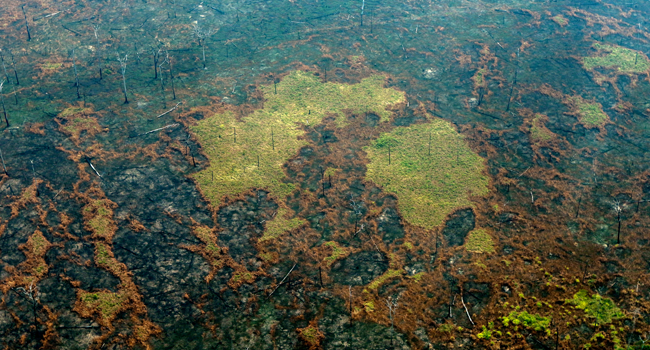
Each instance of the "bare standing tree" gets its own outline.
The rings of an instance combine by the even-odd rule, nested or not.
[[[81,98],[79,89],[80,87],[77,69],[76,66],[75,53],[75,49],[72,50],[72,55],[71,55],[73,66],[75,77],[75,85],[76,89],[77,97],[79,100]]]
[[[398,302],[397,301],[399,297],[398,297],[393,300],[394,299],[390,297],[384,300],[386,304],[389,309],[389,315],[391,323],[391,329],[392,335],[391,342],[393,344],[395,331],[394,330],[394,317],[398,306]]]
[[[174,79],[172,61],[168,51],[166,51],[166,59],[169,63],[169,69],[171,85],[173,96],[173,100],[177,99],[176,98],[174,83]]]
[[[7,127],[11,126],[10,125],[7,116],[7,114],[4,101],[4,96],[2,93],[2,88],[4,84],[5,80],[2,80],[2,82],[0,82],[0,98],[2,105],[4,117],[6,124]]]
[[[620,244],[620,240],[621,226],[622,220],[621,216],[622,212],[626,209],[627,205],[628,204],[622,203],[617,199],[614,199],[611,204],[611,208],[614,212],[616,215],[618,224],[617,233],[617,244]]]
[[[120,63],[121,67],[121,72],[123,80],[123,89],[124,97],[125,99],[124,104],[128,104],[129,103],[128,99],[127,94],[126,82],[125,75],[127,64],[128,54],[126,54],[122,59],[119,54],[120,53],[116,53],[117,55],[117,59]]]
[[[198,40],[199,45],[202,49],[202,57],[203,65],[204,69],[207,69],[206,65],[205,52],[205,40],[216,32],[216,30],[210,28],[208,29],[204,29],[200,27],[198,23],[194,23],[194,33]]]
[[[95,52],[96,54],[96,61],[98,66],[100,79],[101,81],[103,78],[102,68],[101,61],[101,54],[100,49],[101,51],[101,46],[98,35],[99,28],[99,24],[93,24],[92,26],[94,33],[95,38],[97,43]]]
[[[164,97],[164,88],[165,90],[164,82],[163,65],[167,64],[169,63],[168,58],[168,53],[159,64],[158,67],[158,69],[160,73],[161,88],[163,95],[163,99]]]
[[[29,301],[32,306],[33,324],[35,325],[37,321],[36,315],[36,311],[39,301],[40,293],[32,281],[28,288],[21,287],[13,288],[13,291],[17,294]]]

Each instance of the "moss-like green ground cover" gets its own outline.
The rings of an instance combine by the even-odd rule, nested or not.
[[[624,317],[624,313],[615,304],[610,298],[604,298],[598,294],[594,294],[589,296],[587,290],[581,290],[575,294],[573,298],[566,301],[569,303],[575,305],[575,308],[583,310],[588,317],[595,319],[595,325],[601,325],[610,323],[614,320]]]
[[[482,172],[485,166],[484,160],[473,152],[460,134],[447,121],[436,119],[429,123],[396,128],[389,133],[384,133],[368,147],[364,148],[370,161],[367,167],[367,178],[383,187],[385,191],[396,194],[399,200],[399,209],[404,218],[412,224],[431,229],[441,224],[447,215],[458,208],[473,206],[468,197],[470,193],[477,195],[483,195],[487,193],[488,178]]]
[[[475,229],[469,233],[465,245],[466,250],[469,251],[479,253],[491,253],[495,252],[494,244],[493,240],[491,236],[486,230],[482,229]]]
[[[642,73],[648,71],[650,68],[650,61],[640,52],[623,47],[596,43],[592,46],[597,49],[601,55],[599,56],[587,57],[583,58],[583,65],[586,69],[591,70],[597,67],[615,69],[620,72],[627,73]]]
[[[549,328],[551,321],[551,317],[546,317],[536,314],[531,314],[526,311],[511,311],[509,315],[501,318],[503,325],[506,327],[512,326],[516,332],[520,326],[537,331],[545,331],[549,332]]]
[[[196,135],[204,151],[210,160],[210,165],[205,169],[193,175],[203,192],[214,206],[218,206],[225,195],[237,195],[251,188],[266,188],[273,195],[283,199],[294,189],[294,185],[283,181],[285,176],[282,166],[307,142],[298,138],[304,134],[300,124],[309,125],[320,123],[327,114],[337,115],[337,124],[341,126],[345,125],[344,109],[356,113],[375,112],[385,121],[389,119],[391,113],[384,108],[389,105],[404,101],[404,93],[383,87],[385,78],[381,76],[372,76],[352,85],[332,83],[322,83],[319,78],[308,72],[294,71],[276,85],[261,86],[261,90],[265,98],[264,108],[258,110],[238,121],[232,113],[223,113],[214,115],[202,120],[191,129]],[[300,223],[289,222],[290,226],[295,227]],[[276,218],[283,219],[279,212]]]
[[[324,244],[324,245],[332,249],[332,254],[324,259],[328,267],[332,265],[335,261],[347,255],[345,249],[341,248],[336,241],[330,241],[325,243]]]
[[[127,297],[125,293],[102,292],[92,293],[85,292],[81,294],[80,298],[87,308],[91,310],[96,310],[101,314],[103,319],[107,320],[112,318],[122,307],[127,299]]]
[[[568,19],[563,16],[562,14],[559,14],[551,18],[552,20],[562,27],[566,26],[568,23]]]
[[[258,240],[261,242],[277,238],[285,232],[290,231],[300,226],[306,222],[302,219],[296,218],[287,218],[286,215],[290,212],[286,208],[279,207],[276,215],[272,220],[267,222],[263,236]]]
[[[587,127],[592,126],[600,126],[606,123],[609,118],[607,114],[602,110],[602,106],[598,103],[590,103],[579,97],[573,97],[572,101],[576,106],[578,110],[579,118],[580,122]]]
[[[541,115],[537,114],[533,119],[531,124],[530,131],[530,135],[534,142],[544,141],[548,141],[552,140],[556,135],[546,127]]]
[[[372,282],[367,285],[366,291],[369,290],[374,290],[378,288],[384,284],[384,283],[393,278],[401,276],[403,272],[402,270],[394,269],[390,269],[387,271],[382,275],[373,280]]]

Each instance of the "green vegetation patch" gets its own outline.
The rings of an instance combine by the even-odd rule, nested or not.
[[[363,303],[364,309],[367,313],[369,313],[374,312],[375,308],[374,302],[371,300]]]
[[[205,251],[213,257],[218,257],[220,250],[219,246],[216,243],[216,238],[212,231],[211,227],[203,226],[195,226],[193,230],[194,235],[206,245]]]
[[[567,299],[568,303],[575,305],[575,308],[583,310],[588,317],[595,319],[595,325],[601,325],[610,323],[614,320],[624,317],[624,313],[615,304],[610,298],[604,298],[598,294],[594,294],[589,297],[587,290],[581,290],[571,299]]]
[[[396,270],[390,269],[387,271],[382,275],[373,280],[372,282],[367,285],[366,291],[370,290],[374,290],[378,288],[390,279],[401,276],[403,271],[401,270]]]
[[[245,283],[249,284],[255,281],[255,275],[248,271],[239,271],[234,274],[231,278],[230,283],[234,285],[238,285],[241,283]]]
[[[594,43],[593,47],[599,51],[600,56],[587,57],[583,58],[583,65],[585,69],[592,70],[597,67],[615,69],[620,72],[627,73],[644,73],[650,69],[650,62],[645,55],[637,51],[626,48],[620,46],[608,45],[598,43]]]
[[[80,298],[86,308],[98,311],[104,320],[110,320],[115,314],[121,310],[128,298],[124,292],[117,293],[109,292],[103,292],[91,293],[85,292],[81,294]]]
[[[54,70],[60,68],[62,65],[62,63],[57,63],[47,62],[40,65],[42,69],[49,70]]]
[[[484,77],[487,72],[487,69],[485,68],[481,68],[477,70],[472,78],[474,82],[475,87],[483,86],[483,85],[485,81]]]
[[[112,203],[107,200],[99,199],[98,200],[94,200],[84,207],[83,212],[86,219],[86,228],[94,234],[94,235],[110,239],[114,233],[116,229],[112,216],[113,216],[113,212],[110,207]]]
[[[546,317],[536,314],[531,314],[526,311],[511,311],[509,315],[501,318],[503,324],[507,327],[512,326],[516,331],[518,328],[520,326],[537,331],[545,331],[550,332],[549,328],[551,321],[551,317]]]
[[[261,242],[277,238],[285,232],[287,232],[299,227],[305,223],[305,221],[301,219],[297,218],[293,218],[289,219],[286,217],[289,212],[286,208],[279,207],[276,215],[271,221],[267,221],[265,230],[263,236],[258,240]]]
[[[396,128],[389,133],[384,133],[369,146],[364,148],[370,160],[365,177],[383,187],[385,191],[396,194],[399,200],[398,205],[401,213],[406,220],[412,224],[431,229],[441,224],[448,214],[459,208],[473,206],[469,199],[469,194],[480,195],[488,194],[488,178],[482,174],[484,167],[484,160],[473,152],[462,137],[449,122],[437,118],[430,123]]]
[[[574,113],[578,113],[578,119],[585,127],[594,127],[601,126],[606,123],[609,118],[605,113],[602,106],[597,102],[588,102],[579,96],[568,97],[568,102],[574,110]]]
[[[31,245],[31,249],[33,254],[38,257],[42,257],[47,251],[51,245],[51,244],[43,235],[41,231],[37,230],[30,236]]]
[[[566,26],[568,23],[568,19],[563,16],[564,15],[559,14],[551,18],[552,20],[562,27]]]
[[[345,256],[347,256],[347,254],[346,250],[340,247],[337,242],[333,241],[329,241],[324,244],[326,246],[332,249],[332,254],[324,259],[328,267],[332,265],[335,261]]]
[[[465,243],[465,247],[467,251],[479,253],[495,253],[494,243],[491,236],[486,230],[482,229],[475,229],[468,234],[467,240]]]
[[[309,326],[305,327],[306,328],[299,329],[300,337],[311,346],[310,349],[317,348],[321,340],[324,336],[322,332],[317,328],[316,322],[311,322]]]
[[[549,141],[555,138],[555,134],[548,129],[545,125],[543,118],[540,114],[536,114],[532,121],[530,129],[530,134],[533,141]],[[494,211],[498,211],[498,208]]]
[[[344,110],[348,110],[354,113],[375,112],[384,121],[389,119],[391,112],[386,110],[386,106],[404,101],[404,93],[383,87],[385,77],[377,75],[364,79],[358,84],[322,83],[319,78],[308,72],[294,71],[277,84],[260,87],[265,99],[264,108],[256,111],[238,121],[233,113],[227,112],[210,116],[191,128],[192,132],[196,135],[204,151],[210,160],[210,165],[205,169],[192,175],[205,195],[216,208],[226,195],[237,195],[251,188],[265,188],[278,198],[284,198],[294,189],[294,185],[283,181],[285,176],[282,166],[308,142],[299,139],[304,133],[300,126],[320,123],[327,114],[336,114],[339,127],[345,124]],[[277,214],[276,219],[283,217]]]
[[[90,113],[91,109],[83,107],[68,107],[58,114],[58,117],[63,118],[67,118],[74,115],[85,113]]]
[[[102,130],[98,123],[96,119],[91,118],[87,117],[78,117],[80,118],[75,118],[69,121],[66,125],[62,127],[63,131],[69,134],[77,134],[83,131],[91,131],[97,133]]]

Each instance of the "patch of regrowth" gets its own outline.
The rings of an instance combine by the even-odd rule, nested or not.
[[[46,239],[41,231],[37,230],[29,237],[28,242],[31,248],[31,252],[34,256],[39,257],[44,256],[47,251],[51,246],[51,243]]]
[[[83,107],[76,107],[72,106],[74,107],[69,107],[65,109],[57,115],[58,117],[63,118],[68,118],[68,117],[80,114],[86,114],[91,112],[91,109]]]
[[[207,254],[214,258],[218,257],[221,250],[216,242],[216,236],[213,231],[210,227],[198,225],[192,228],[192,232],[199,240],[205,244],[205,250]]]
[[[265,232],[259,240],[261,242],[278,238],[284,233],[295,229],[299,227],[305,223],[305,221],[299,218],[287,218],[289,211],[287,208],[279,207],[277,212],[275,216],[272,220],[266,222]]]
[[[91,137],[102,132],[104,130],[99,124],[96,118],[91,116],[92,111],[90,108],[78,107],[70,107],[67,108],[57,115],[56,121],[59,125],[59,131],[69,136],[70,140],[77,144],[79,143],[82,136]]]
[[[245,271],[238,271],[233,274],[229,282],[228,283],[231,287],[236,288],[243,284],[248,284],[253,283],[255,279],[255,275],[253,273],[243,270]]]
[[[233,113],[227,112],[207,117],[191,128],[209,159],[211,164],[203,170],[192,175],[215,208],[223,201],[223,197],[237,195],[251,188],[266,188],[273,195],[283,199],[294,189],[294,185],[283,182],[285,176],[282,166],[298,152],[308,142],[300,138],[304,135],[303,125],[314,125],[322,122],[323,118],[328,115],[336,115],[339,126],[345,125],[345,110],[358,114],[369,112],[377,113],[383,121],[388,121],[391,114],[385,107],[404,101],[404,93],[393,89],[383,87],[386,77],[378,75],[363,79],[360,83],[351,85],[329,82],[324,84],[320,78],[309,72],[295,71],[285,77],[279,83],[259,87],[265,99],[264,107],[238,120]]]
[[[494,322],[488,322],[488,327],[484,326],[482,326],[482,332],[478,333],[477,336],[479,339],[483,339],[488,340],[492,338],[494,334],[499,335],[502,333],[499,331],[494,331]]]
[[[465,243],[465,247],[467,251],[478,253],[494,253],[495,249],[493,240],[490,234],[484,229],[475,229],[469,233]]]
[[[323,245],[332,249],[332,254],[324,259],[324,260],[329,268],[335,261],[344,257],[348,255],[348,253],[345,249],[340,247],[337,242],[333,241],[329,241]]]
[[[446,333],[450,333],[454,331],[456,329],[455,325],[447,323],[443,323],[445,324],[442,324],[436,329],[440,332]]]
[[[531,123],[530,131],[530,135],[533,142],[549,141],[555,138],[555,134],[551,131],[545,126],[545,119],[541,114],[536,114]]]
[[[401,276],[403,272],[402,270],[393,269],[389,269],[383,274],[375,279],[370,283],[367,286],[365,290],[367,291],[370,290],[375,290],[381,286],[389,280],[393,278]]]
[[[610,298],[604,298],[598,294],[594,294],[590,296],[586,290],[581,290],[570,299],[566,299],[567,303],[574,305],[576,309],[580,309],[584,311],[587,316],[594,319],[594,325],[601,325],[611,323],[612,321],[625,317],[624,313],[615,304]]]
[[[80,301],[83,303],[84,309],[92,313],[98,313],[104,322],[110,321],[118,312],[122,310],[128,298],[125,292],[116,293],[110,292],[98,292],[92,293],[86,292],[82,292],[79,296]],[[90,316],[82,313],[82,316],[86,317]]]
[[[485,80],[485,75],[487,71],[487,69],[483,68],[481,68],[476,71],[474,75],[471,79],[474,81],[474,86],[477,88],[481,86],[484,86]]]
[[[552,20],[562,27],[566,26],[568,23],[568,19],[563,16],[562,14],[559,14],[551,18]]]
[[[374,312],[375,308],[374,302],[371,300],[363,303],[364,309],[367,312],[365,313],[369,313]]]
[[[110,240],[114,234],[117,228],[113,220],[113,213],[112,209],[115,205],[114,203],[106,199],[98,199],[92,201],[84,207],[83,212],[85,220],[85,228],[94,234],[94,236],[105,238]]]
[[[609,120],[608,115],[604,112],[600,103],[594,102],[589,102],[585,100],[579,96],[575,96],[568,99],[578,116],[580,123],[587,127],[598,127],[603,125]]]
[[[62,63],[47,62],[45,63],[40,64],[41,69],[48,70],[55,70],[61,67],[62,65]]]
[[[323,176],[326,177],[330,177],[335,175],[339,170],[340,169],[329,167],[324,171]]]
[[[510,314],[501,318],[502,323],[506,327],[512,327],[516,332],[520,326],[529,329],[537,331],[543,331],[550,332],[549,328],[551,321],[551,317],[546,317],[536,314],[531,314],[526,311],[517,311],[515,310],[510,312]]]
[[[420,272],[408,277],[412,279],[417,283],[421,283],[420,282],[423,276],[424,278],[425,273],[424,272]]]
[[[403,245],[407,250],[411,250],[413,249],[413,245],[412,243],[407,241],[408,242],[404,242]]]
[[[95,242],[95,262],[97,266],[102,267],[109,271],[114,275],[121,279],[125,276],[125,272],[120,262],[116,260],[109,246],[101,242]]]
[[[315,349],[319,348],[321,340],[324,338],[324,334],[319,330],[316,322],[312,321],[307,327],[299,329],[298,330],[300,336],[310,347],[310,349]]]
[[[41,277],[48,272],[49,268],[47,264],[43,259],[39,259],[37,262],[37,266],[32,269],[32,274],[37,277]]]
[[[471,150],[461,134],[456,131],[450,122],[440,119],[434,119],[429,123],[396,128],[390,132],[383,134],[369,146],[364,148],[370,161],[367,167],[366,178],[383,187],[384,191],[395,194],[398,198],[398,206],[403,217],[411,224],[431,229],[441,224],[448,214],[459,208],[474,206],[469,199],[469,194],[478,195],[488,194],[488,178],[482,174],[485,167],[484,160]]]
[[[585,57],[582,62],[585,69],[590,70],[599,67],[611,69],[615,69],[619,72],[626,73],[646,73],[650,68],[650,62],[646,56],[640,52],[619,46],[594,43],[593,47],[598,50],[599,56]]]

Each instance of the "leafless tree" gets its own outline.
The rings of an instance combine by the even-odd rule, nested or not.
[[[4,95],[2,94],[2,90],[5,80],[2,80],[2,82],[0,82],[0,98],[2,105],[4,117],[6,124],[7,127],[11,126],[10,125],[8,119],[4,101]]]
[[[125,75],[127,64],[128,54],[126,54],[122,59],[119,54],[120,53],[116,53],[117,55],[117,59],[120,63],[121,67],[121,72],[123,80],[123,89],[124,97],[125,99],[124,104],[128,104],[129,103],[127,95],[127,91]]]
[[[194,23],[194,33],[198,40],[199,46],[201,46],[202,50],[202,57],[203,65],[204,69],[207,69],[206,65],[205,52],[205,40],[216,32],[216,30],[211,28],[205,29],[201,28],[198,23]]]
[[[394,339],[394,335],[395,334],[394,327],[394,316],[395,316],[398,305],[397,301],[399,297],[398,297],[394,299],[390,297],[384,300],[389,310],[389,315],[391,323],[391,330],[393,335],[392,342]]]

